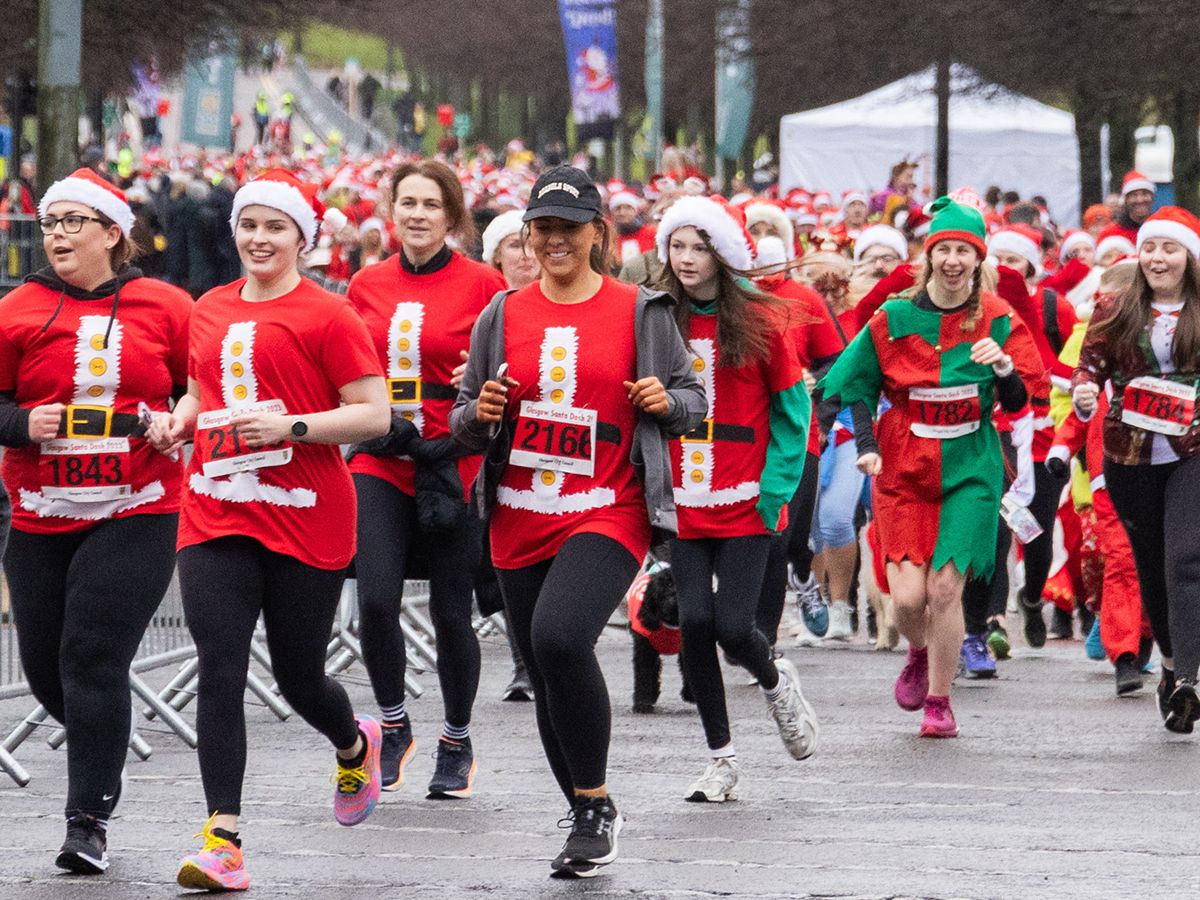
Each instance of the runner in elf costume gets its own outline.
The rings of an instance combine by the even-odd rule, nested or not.
[[[875,479],[873,501],[899,628],[910,644],[908,659],[895,687],[896,702],[906,710],[925,708],[921,736],[954,737],[958,731],[948,698],[963,638],[962,589],[968,574],[989,577],[993,568],[1003,469],[999,440],[991,421],[994,402],[1010,412],[1019,409],[1032,391],[1046,392],[1046,371],[1028,328],[1004,301],[980,288],[980,267],[986,252],[984,219],[978,211],[943,197],[933,204],[934,217],[925,243],[926,265],[913,291],[885,302],[820,383],[826,396],[838,400],[826,409],[864,404],[873,412],[882,397],[890,404],[876,425],[879,453],[862,452],[857,463]]]

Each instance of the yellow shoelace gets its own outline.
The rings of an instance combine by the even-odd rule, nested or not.
[[[342,766],[339,761],[336,778],[339,793],[349,794],[357,792],[362,785],[368,782],[369,778],[363,766],[349,768]]]
[[[212,832],[213,822],[218,813],[213,813],[206,822],[201,832],[192,836],[205,839],[201,852],[209,852],[217,849],[226,844],[230,843],[227,839],[217,836]]]

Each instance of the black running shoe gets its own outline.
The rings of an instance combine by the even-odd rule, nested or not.
[[[1127,652],[1118,657],[1115,663],[1115,683],[1117,696],[1123,696],[1140,690],[1144,684],[1141,669],[1136,655],[1131,652]]]
[[[1073,618],[1070,612],[1066,612],[1057,606],[1053,606],[1052,621],[1050,632],[1055,640],[1072,640],[1074,636],[1073,629]]]
[[[614,861],[618,854],[618,836],[623,824],[623,819],[609,796],[601,798],[578,798],[567,818],[560,821],[560,826],[570,822],[571,831],[560,853],[551,864],[552,877],[563,878],[584,878],[596,876],[600,868]]]
[[[382,791],[398,791],[404,781],[404,769],[414,754],[416,747],[410,723],[406,716],[402,724],[395,725],[383,725],[380,755],[380,769],[382,777]]]
[[[523,665],[514,669],[513,678],[503,692],[502,700],[510,702],[531,702],[534,698],[532,684],[526,669]]]
[[[1177,733],[1188,734],[1193,732],[1195,720],[1200,719],[1200,697],[1197,693],[1195,681],[1186,679],[1181,679],[1170,696],[1168,713],[1165,720],[1165,725],[1167,729]]]
[[[428,789],[427,799],[467,798],[471,794],[476,768],[470,738],[465,738],[460,741],[451,741],[444,738],[438,740],[436,753],[435,772]]]
[[[95,817],[83,813],[74,815],[67,819],[67,832],[65,841],[56,860],[56,866],[76,874],[87,875],[102,874],[109,865],[106,852],[107,836],[106,831],[101,822]]]
[[[1174,672],[1164,667],[1156,693],[1156,705],[1164,722],[1167,718],[1170,710],[1170,698],[1176,687]]]
[[[1027,603],[1024,587],[1018,592],[1018,603],[1024,619],[1024,635],[1028,646],[1037,650],[1045,646],[1047,634],[1046,627],[1042,612],[1042,602],[1039,597],[1034,603]]]

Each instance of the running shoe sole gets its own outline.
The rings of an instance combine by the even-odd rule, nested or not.
[[[919,737],[939,739],[955,738],[959,735],[956,727],[952,732],[943,731],[938,729],[922,727],[919,733]]]
[[[105,872],[109,864],[106,853],[99,861],[79,851],[62,850],[56,858],[56,867],[81,875],[99,875]]]
[[[416,745],[416,741],[412,740],[399,762],[398,777],[396,781],[389,784],[385,783],[381,785],[381,790],[388,792],[396,792],[403,786],[405,779],[405,770],[406,766],[415,754]]]
[[[711,795],[701,790],[697,790],[684,798],[686,802],[701,803],[720,803],[728,801],[738,801],[737,791],[733,791]]]
[[[1174,733],[1189,734],[1193,732],[1195,723],[1200,717],[1200,699],[1194,689],[1190,689],[1190,685],[1180,685],[1172,694],[1169,701],[1169,709],[1164,725]]]
[[[578,879],[591,878],[597,876],[603,867],[615,860],[618,855],[618,837],[624,822],[623,817],[619,812],[613,826],[612,851],[600,859],[594,860],[567,860],[562,852],[551,863],[551,878],[560,879]]]
[[[238,885],[228,885],[210,876],[199,867],[189,860],[183,863],[177,875],[177,884],[183,887],[209,891],[242,891],[249,889],[249,881],[247,877],[245,883]]]
[[[471,795],[473,788],[473,782],[477,769],[477,764],[473,761],[467,777],[467,786],[462,789],[453,790],[431,791],[428,793],[426,799],[463,799],[467,798]]]
[[[989,632],[986,641],[987,645],[991,650],[997,661],[1001,661],[1009,659],[1011,652],[1011,644],[1007,637],[1002,633],[997,631]]]

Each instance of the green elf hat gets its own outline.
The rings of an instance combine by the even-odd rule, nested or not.
[[[978,210],[958,202],[947,196],[941,196],[926,209],[932,217],[929,233],[925,240],[924,249],[927,254],[937,242],[948,240],[958,240],[968,243],[977,250],[981,258],[987,256],[986,227],[982,213]]]

